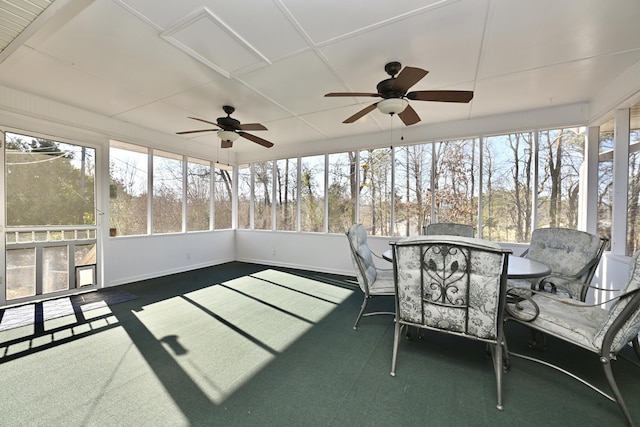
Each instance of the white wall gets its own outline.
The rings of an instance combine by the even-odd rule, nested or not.
[[[176,273],[228,262],[234,260],[234,230],[222,230],[213,232],[200,232],[184,234],[175,234],[129,237],[106,238],[103,243],[103,258],[104,286],[112,286]]]
[[[338,234],[280,232],[243,230],[236,230],[236,260],[241,261],[311,270],[353,276],[354,272],[348,241],[345,235]],[[378,255],[389,248],[389,242],[394,239],[387,237],[368,236],[369,247]],[[390,264],[383,260],[377,260],[376,264],[381,268],[390,268]]]
[[[355,272],[351,259],[349,245],[345,235],[337,234],[278,232],[247,230],[236,230],[235,246],[236,250],[236,260],[241,261],[311,270],[353,276]],[[368,244],[372,251],[379,255],[386,250],[390,249],[389,243],[398,238],[372,236],[368,235]],[[512,250],[514,254],[519,255],[526,249],[527,245],[519,244],[505,244],[504,247]],[[390,263],[374,258],[377,266],[381,268],[390,268]]]

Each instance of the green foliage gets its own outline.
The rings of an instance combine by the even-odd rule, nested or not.
[[[6,220],[8,226],[84,225],[95,224],[95,204],[93,164],[95,157],[95,150],[84,147],[77,147],[52,141],[7,133],[6,160],[7,215]]]

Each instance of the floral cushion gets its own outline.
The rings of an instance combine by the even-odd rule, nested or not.
[[[544,293],[527,294],[522,292],[511,292],[512,296],[516,294],[529,300],[521,301],[518,306],[510,305],[509,311],[517,319],[535,319],[527,323],[536,329],[574,343],[600,354],[604,338],[615,321],[632,298],[640,298],[640,294],[632,293],[619,299],[608,311],[599,306],[592,306],[582,302]],[[640,309],[636,309],[629,317],[616,334],[609,353],[613,356],[635,337],[640,333]],[[640,250],[633,255],[629,280],[625,288],[621,291],[623,294],[632,292],[640,287]],[[539,311],[536,318],[535,304]]]
[[[532,231],[531,243],[526,257],[538,261],[550,267],[554,274],[574,277],[582,273],[584,268],[597,255],[600,245],[600,237],[585,232],[572,229],[558,228],[540,228]]]
[[[465,224],[453,223],[431,223],[426,226],[425,231],[425,235],[451,235],[467,237],[474,237],[475,231],[473,227]]]
[[[398,316],[401,321],[488,339],[495,339],[497,334],[497,324],[499,311],[502,267],[505,253],[499,245],[479,239],[441,235],[437,236],[421,236],[409,238],[393,243],[396,252],[397,274],[397,291]]]
[[[528,324],[537,329],[579,345],[589,350],[598,352],[598,348],[594,343],[593,339],[598,329],[604,322],[607,316],[607,311],[599,307],[588,306],[582,302],[561,297],[546,293],[539,293],[533,295],[529,301],[522,301],[517,307],[509,309],[520,318],[527,319],[535,318]],[[533,306],[530,301],[537,305],[539,312],[536,318]]]
[[[376,281],[377,270],[373,261],[372,254],[367,242],[367,235],[365,227],[361,224],[354,224],[349,229],[347,234],[352,250],[351,256],[358,282],[363,292],[368,292],[368,286]],[[363,272],[360,271],[359,264],[362,268]]]
[[[625,345],[640,333],[640,308],[629,318],[618,332],[615,337],[611,347],[612,353],[617,353]],[[630,301],[637,294],[632,294],[621,298],[611,307],[606,318],[602,323],[596,332],[594,338],[594,345],[601,346],[604,338],[611,325]],[[640,285],[640,250],[633,255],[630,273],[628,283],[622,291],[622,295],[639,289]]]

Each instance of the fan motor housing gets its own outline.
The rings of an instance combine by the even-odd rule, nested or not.
[[[397,78],[393,78],[386,79],[378,83],[376,87],[379,94],[384,98],[400,98],[404,96],[404,91],[400,90],[392,90],[392,86],[396,79]]]
[[[221,117],[217,119],[217,122],[219,126],[225,130],[231,130],[238,129],[239,125],[240,125],[240,121],[239,120],[226,116],[228,117]]]

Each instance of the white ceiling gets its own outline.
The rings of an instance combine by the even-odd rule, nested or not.
[[[510,112],[590,101],[640,60],[640,1],[634,0],[316,0],[56,0],[48,9],[55,8],[0,54],[0,84],[174,136],[177,131],[208,128],[206,124],[189,119],[188,115],[213,121],[223,115],[222,105],[232,105],[237,109],[233,116],[243,122],[260,122],[270,130],[255,134],[280,146],[388,130],[394,123],[376,110],[352,124],[342,124],[343,120],[376,100],[372,98],[324,98],[325,92],[375,92],[376,83],[388,77],[383,68],[389,60],[431,71],[412,90],[448,89],[473,90],[476,96],[469,104],[459,104],[411,101],[422,121],[414,126],[469,119]],[[179,136],[207,145],[218,144],[214,132]],[[238,153],[267,149],[242,138],[231,148]]]

